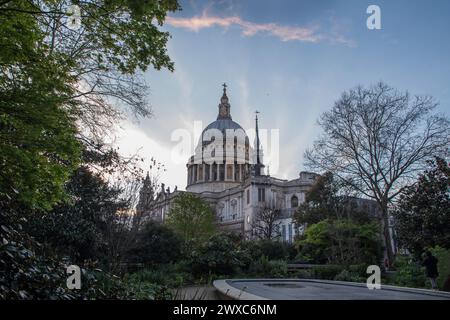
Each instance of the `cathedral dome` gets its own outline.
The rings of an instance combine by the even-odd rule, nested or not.
[[[208,130],[211,129],[217,129],[223,132],[227,129],[234,129],[232,130],[240,129],[244,130],[243,129],[239,124],[234,121],[230,119],[219,119],[209,124],[203,131],[203,133]]]
[[[191,156],[187,164],[188,174],[186,191],[201,192],[207,191],[218,192],[239,185],[245,178],[248,174],[250,168],[249,159],[249,139],[244,129],[236,122],[232,120],[230,109],[231,108],[226,90],[226,85],[224,84],[223,94],[220,101],[217,119],[211,123],[203,130],[193,156]]]

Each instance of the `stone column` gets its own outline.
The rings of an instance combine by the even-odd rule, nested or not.
[[[188,176],[187,174],[188,178],[188,184],[191,184],[192,178],[192,167],[190,164],[188,167]]]

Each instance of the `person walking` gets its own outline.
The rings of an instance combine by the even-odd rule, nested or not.
[[[426,251],[424,259],[422,264],[426,269],[426,275],[430,280],[433,291],[438,289],[436,281],[436,279],[439,275],[437,266],[438,260],[436,257],[434,257],[430,251]]]

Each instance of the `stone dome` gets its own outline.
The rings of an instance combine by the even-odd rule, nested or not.
[[[219,119],[209,124],[203,131],[203,134],[206,130],[211,129],[217,129],[223,132],[227,129],[235,129],[233,130],[240,129],[244,130],[243,129],[239,124],[234,121],[230,119]]]

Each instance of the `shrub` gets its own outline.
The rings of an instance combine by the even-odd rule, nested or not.
[[[300,279],[310,279],[314,278],[313,275],[312,271],[308,269],[306,269],[296,270],[294,276]]]
[[[441,247],[437,246],[430,250],[434,256],[438,259],[438,269],[439,275],[437,279],[438,286],[442,289],[444,286],[445,281],[450,277],[450,249],[445,249]]]
[[[365,278],[359,276],[357,273],[349,271],[350,270],[343,270],[338,274],[334,277],[335,282],[336,281],[340,281],[359,282],[364,282],[365,280]]]
[[[297,241],[301,257],[309,261],[321,264],[326,263],[345,264],[366,263],[370,264],[375,263],[380,259],[381,250],[379,234],[379,226],[375,223],[370,223],[358,224],[348,219],[341,219],[333,220],[327,219],[311,225],[307,228],[304,236]]]
[[[180,236],[167,226],[154,222],[147,222],[139,232],[135,241],[128,252],[128,260],[135,263],[142,263],[150,266],[155,265],[172,263],[181,260],[182,241]]]
[[[343,266],[337,265],[326,265],[322,266],[318,266],[311,269],[312,274],[315,279],[334,280],[335,277],[340,273],[341,273],[344,268]]]
[[[423,269],[418,262],[409,257],[403,256],[398,256],[395,261],[394,266],[396,270],[395,274],[392,276],[390,284],[400,286],[420,288],[424,288],[429,287],[426,279],[425,274]]]
[[[216,276],[225,275],[232,275],[238,272],[241,267],[243,267],[243,262],[241,259],[241,254],[238,250],[233,238],[229,234],[221,233],[212,236],[205,242],[201,244],[195,249],[191,253],[189,260],[190,267],[193,275],[197,277],[202,277],[216,275]]]
[[[260,259],[251,264],[249,271],[250,275],[259,277],[272,278],[282,278],[287,276],[287,265],[286,261],[282,260],[269,260],[269,258],[263,255]]]
[[[241,243],[242,249],[248,252],[254,260],[258,259],[263,256],[267,257],[271,260],[284,260],[291,259],[296,256],[296,251],[293,245],[289,244],[285,242],[269,240],[253,240],[249,241],[245,241]]]
[[[368,265],[366,264],[354,264],[356,265],[351,265],[347,268],[349,272],[358,276],[358,277],[365,278],[365,279],[368,277],[367,270]]]
[[[295,256],[295,259],[294,259],[296,263],[310,263],[314,261],[314,259],[308,254],[304,251],[299,253]]]
[[[175,288],[185,284],[192,282],[192,276],[188,273],[183,270],[184,268],[183,266],[176,264],[170,264],[166,265],[161,265],[156,269],[147,269],[143,270],[130,274],[125,275],[124,281],[131,283],[149,283],[154,285],[165,286],[171,288]]]

